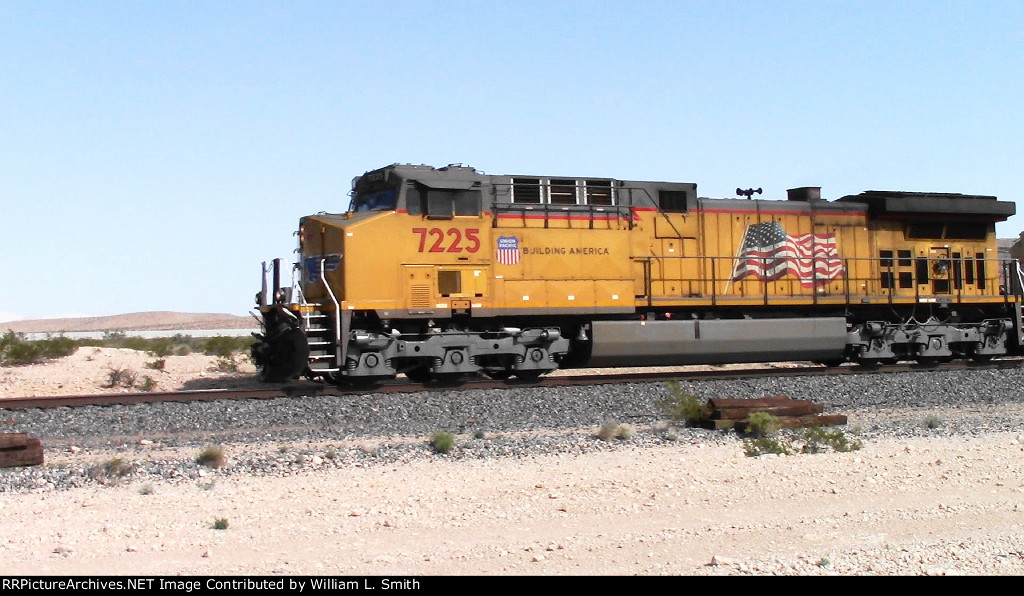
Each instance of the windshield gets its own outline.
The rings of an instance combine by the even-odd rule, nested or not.
[[[352,204],[350,209],[354,211],[389,210],[393,210],[396,205],[396,193],[395,189],[387,189],[376,192],[368,193],[360,193],[353,198]]]

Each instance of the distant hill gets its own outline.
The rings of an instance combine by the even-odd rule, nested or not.
[[[254,328],[258,323],[250,316],[242,316],[214,313],[141,312],[97,317],[28,320],[0,323],[0,331],[12,330],[18,333],[38,333],[128,331],[189,330],[240,329]]]

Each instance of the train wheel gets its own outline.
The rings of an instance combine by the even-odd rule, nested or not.
[[[515,376],[519,379],[525,381],[537,381],[542,374],[542,371],[538,370],[519,370],[515,372]]]
[[[462,373],[441,373],[432,375],[438,384],[446,386],[453,386],[462,384],[465,380],[466,376]]]
[[[431,379],[431,375],[429,367],[425,366],[418,366],[408,370],[404,373],[411,382],[418,383],[428,383]]]
[[[326,382],[336,386],[344,385],[348,383],[348,378],[338,373],[333,372],[324,374],[323,377]]]
[[[509,379],[512,375],[512,371],[505,369],[497,369],[493,370],[485,370],[483,371],[486,376],[494,380],[505,380]]]

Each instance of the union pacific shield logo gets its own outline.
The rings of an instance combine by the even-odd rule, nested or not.
[[[502,264],[507,265],[514,265],[518,263],[520,259],[520,254],[518,238],[514,236],[500,236],[497,240],[497,261]]]

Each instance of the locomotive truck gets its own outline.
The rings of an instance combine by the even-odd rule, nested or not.
[[[480,374],[531,379],[559,368],[703,364],[780,361],[851,362],[874,366],[904,360],[932,363],[960,357],[981,360],[1022,351],[1021,274],[1015,262],[999,260],[994,225],[1015,213],[1015,205],[992,196],[926,192],[869,191],[828,201],[816,186],[789,189],[784,200],[753,199],[761,191],[737,189],[738,198],[698,198],[696,184],[621,180],[609,178],[488,175],[460,164],[441,167],[393,164],[354,178],[350,205],[344,213],[320,213],[299,219],[297,259],[287,272],[278,258],[263,266],[263,285],[256,297],[262,327],[251,353],[264,381],[281,381],[301,375],[334,383],[405,376],[416,382]]]

